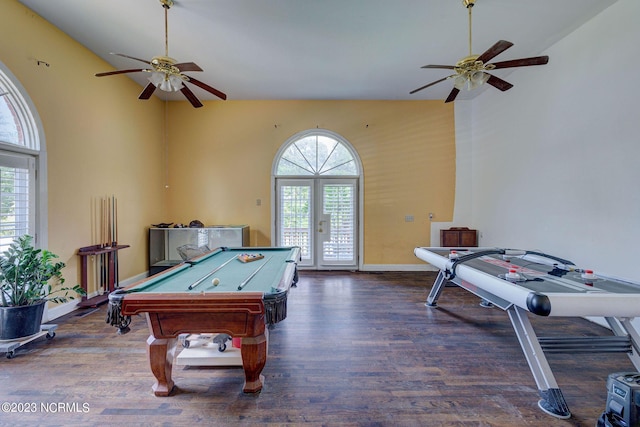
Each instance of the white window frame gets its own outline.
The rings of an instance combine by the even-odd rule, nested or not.
[[[34,242],[37,247],[48,248],[47,186],[47,154],[43,126],[34,104],[24,88],[19,81],[5,65],[0,60],[0,93],[6,93],[4,102],[9,102],[13,110],[23,136],[24,145],[17,144],[0,141],[0,152],[8,156],[21,156],[31,159],[34,167],[33,178],[33,190],[34,198],[28,202],[34,207],[30,213],[30,223],[33,224],[28,233],[34,237]]]
[[[311,136],[325,136],[335,140],[349,150],[355,163],[357,174],[346,176],[343,178],[352,178],[357,179],[357,196],[358,228],[357,232],[358,240],[358,257],[357,264],[359,270],[363,270],[364,254],[364,235],[363,231],[364,227],[364,170],[359,155],[352,145],[342,136],[332,131],[325,129],[316,128],[302,131],[295,134],[290,137],[283,143],[274,157],[272,165],[271,182],[271,244],[275,246],[277,243],[277,218],[276,179],[306,179],[315,178],[320,179],[324,177],[317,175],[307,175],[289,176],[277,175],[277,170],[280,160],[290,145],[301,139]],[[330,175],[325,178],[341,178],[341,176]]]

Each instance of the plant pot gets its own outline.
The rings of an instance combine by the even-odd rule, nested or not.
[[[36,304],[24,306],[12,307],[0,307],[0,340],[12,340],[33,335],[40,332],[44,309],[46,302],[44,300]]]

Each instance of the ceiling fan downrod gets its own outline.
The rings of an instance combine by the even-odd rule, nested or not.
[[[173,0],[159,0],[162,5],[164,9],[165,21],[165,56],[168,57],[168,10],[174,5]]]
[[[473,56],[472,47],[472,9],[475,4],[475,0],[463,0],[463,4],[468,10],[468,19],[469,23],[468,27],[469,47],[469,56]]]

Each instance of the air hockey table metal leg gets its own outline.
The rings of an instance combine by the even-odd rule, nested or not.
[[[447,281],[442,270],[440,270],[435,280],[426,302],[425,305],[429,307],[437,307],[437,301],[441,294],[444,288]]]
[[[571,414],[561,391],[557,383],[533,328],[525,310],[513,305],[506,310],[508,313],[516,334],[536,382],[540,395],[542,399],[538,401],[538,405],[544,412],[561,419],[565,419],[570,418]]]
[[[607,317],[605,318],[610,328],[616,336],[628,336],[634,351],[628,355],[631,361],[637,370],[640,371],[640,335],[632,324],[633,318],[617,318]]]

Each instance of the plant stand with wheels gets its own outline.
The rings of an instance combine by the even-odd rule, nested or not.
[[[55,331],[57,328],[57,324],[42,324],[41,327],[41,331],[33,335],[26,337],[14,340],[8,340],[6,341],[0,340],[0,352],[5,352],[8,359],[12,359],[15,354],[15,350],[22,346],[23,346],[30,342],[43,336],[46,336],[47,341],[55,337]]]

